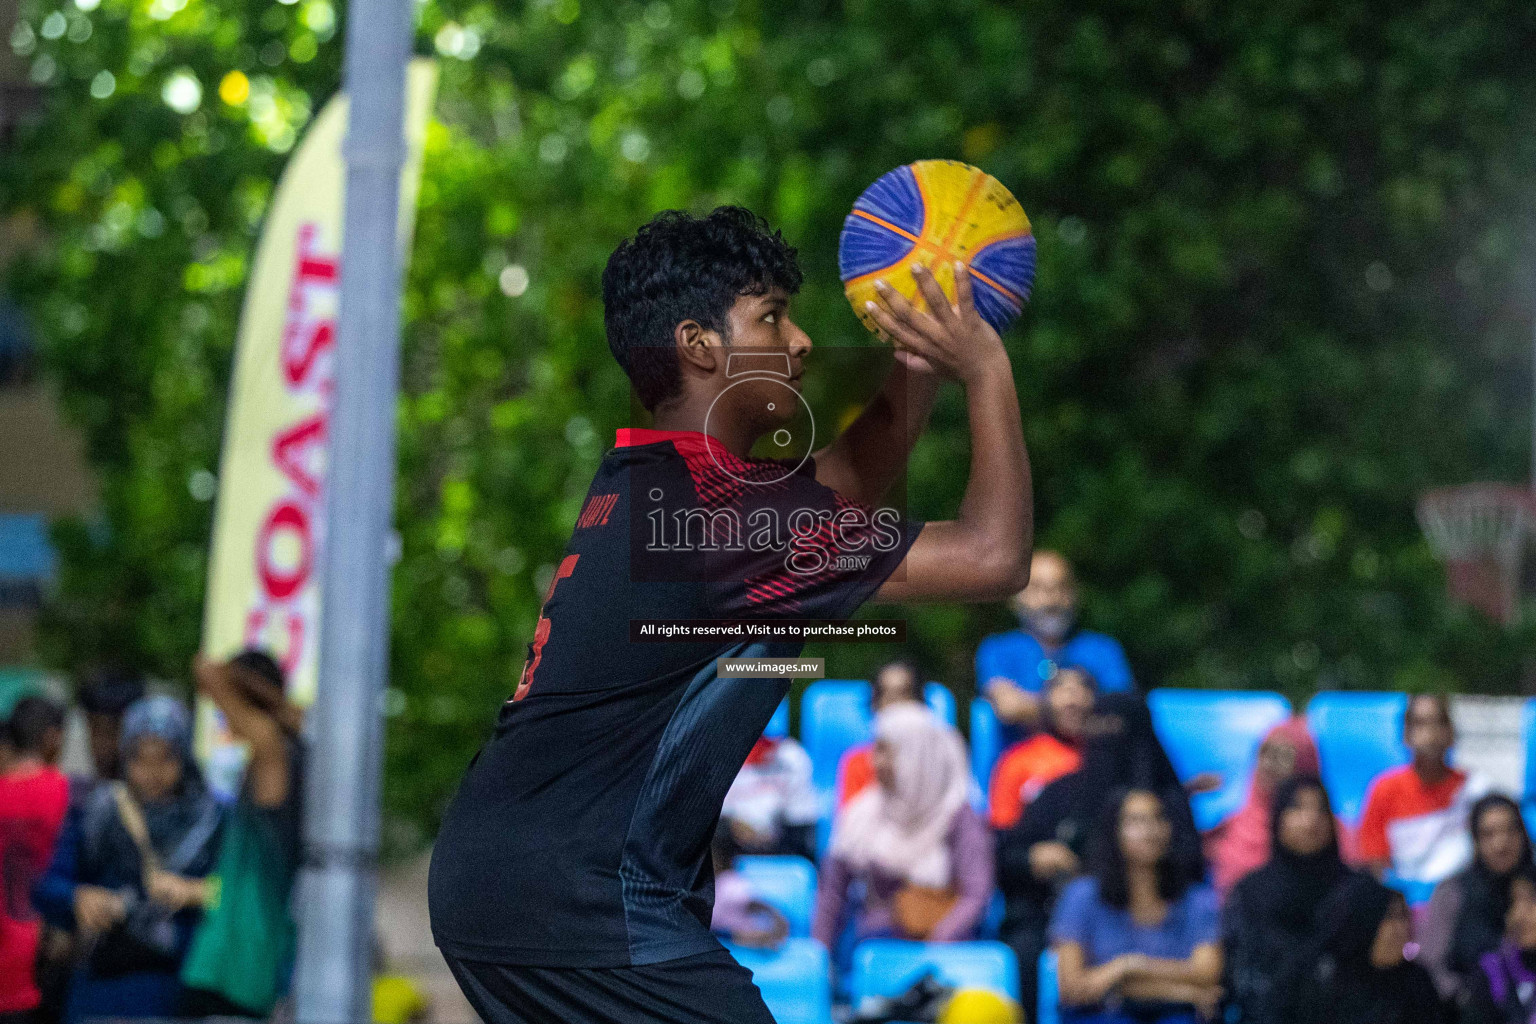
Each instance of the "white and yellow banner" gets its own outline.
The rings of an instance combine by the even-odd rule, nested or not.
[[[202,653],[220,660],[251,646],[267,650],[286,668],[291,699],[305,706],[313,701],[317,686],[320,600],[320,573],[329,422],[335,386],[335,349],[346,168],[342,153],[348,109],[346,94],[338,94],[320,112],[282,173],[259,243],[242,312],[224,436],[204,617]],[[425,135],[438,75],[434,61],[417,58],[408,69],[404,134],[407,149],[400,179],[399,236],[404,254],[409,252]],[[227,794],[244,758],[210,703],[199,701],[198,749],[215,787]]]

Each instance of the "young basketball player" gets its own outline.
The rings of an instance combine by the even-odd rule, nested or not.
[[[763,1024],[773,1021],[749,975],[711,935],[710,839],[731,782],[788,688],[787,681],[718,677],[718,657],[794,657],[801,645],[739,637],[661,642],[632,639],[630,620],[847,618],[871,595],[882,601],[997,600],[1019,591],[1027,577],[1032,537],[1030,477],[1010,365],[998,335],[976,312],[964,272],[953,307],[928,273],[918,276],[928,311],[919,311],[888,288],[873,315],[900,355],[881,393],[838,440],[804,461],[749,458],[755,440],[791,422],[812,343],[790,316],[790,300],[802,281],[795,250],[751,212],[724,206],[703,218],[664,212],[615,250],[602,277],[609,345],[654,419],[654,429],[624,429],[601,464],[549,589],[521,679],[446,813],[433,857],[429,898],[435,939],[471,1003],[488,1024],[658,1024],[676,1021]],[[900,472],[945,376],[965,387],[970,423],[970,476],[957,520],[918,524],[876,507]]]

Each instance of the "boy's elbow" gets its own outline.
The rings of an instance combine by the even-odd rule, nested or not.
[[[989,548],[978,560],[978,568],[982,584],[989,592],[989,599],[1004,600],[1014,596],[1026,586],[1030,577],[1030,553],[1026,550],[1006,551],[994,546]]]

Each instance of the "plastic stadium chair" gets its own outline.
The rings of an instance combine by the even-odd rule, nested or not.
[[[759,950],[733,946],[728,947],[735,959],[752,972],[753,979],[778,1024],[832,1024],[830,965],[828,953],[820,944],[809,938],[790,938],[777,950]]]
[[[1038,997],[1035,1024],[1060,1024],[1059,991],[1056,954],[1048,949],[1041,953],[1038,963]]]
[[[1185,781],[1202,772],[1214,772],[1223,779],[1220,789],[1194,797],[1191,803],[1197,826],[1202,830],[1215,827],[1243,806],[1263,735],[1292,715],[1291,703],[1279,694],[1266,691],[1228,691],[1181,689],[1155,689],[1147,697],[1156,730],[1180,779]]]
[[[934,713],[950,725],[955,726],[957,722],[957,705],[954,695],[945,684],[930,681],[925,685],[924,692],[925,701]]]
[[[787,696],[779,705],[765,728],[764,735],[772,739],[781,739],[789,736],[790,710]]]
[[[801,739],[812,759],[814,785],[824,794],[830,794],[835,786],[838,763],[846,749],[871,739],[870,684],[863,680],[820,680],[807,687],[801,701]],[[940,683],[930,682],[925,687],[925,699],[936,714],[953,725],[955,720],[955,701],[952,693]]]
[[[816,868],[805,858],[793,855],[745,855],[736,859],[735,867],[750,882],[757,897],[780,911],[787,919],[791,937],[809,937],[816,886]]]
[[[1016,1001],[1019,997],[1017,958],[1011,948],[1002,942],[979,941],[932,944],[892,939],[871,939],[863,942],[854,951],[850,993],[855,1004],[866,996],[892,996],[901,994],[926,971],[932,969],[941,981],[952,986],[986,988],[1005,993]]]
[[[1523,787],[1523,799],[1527,802],[1536,801],[1536,698],[1528,698],[1524,703],[1522,711],[1522,731],[1524,756]]]
[[[980,939],[997,939],[1000,934],[1001,927],[1006,915],[1006,902],[1001,890],[994,888],[990,897],[983,917],[977,928],[976,937]]]
[[[869,683],[862,680],[820,680],[809,685],[801,698],[801,741],[812,759],[814,784],[823,794],[830,794],[835,785],[838,763],[847,748],[869,740]]]
[[[1401,736],[1408,699],[1405,694],[1382,692],[1322,692],[1313,697],[1307,708],[1308,723],[1318,744],[1322,776],[1336,814],[1352,827],[1359,824],[1369,783],[1383,771],[1408,762],[1409,754]]]
[[[1003,729],[989,700],[985,698],[974,698],[970,706],[970,754],[972,774],[983,794],[989,792],[990,776],[994,766],[1003,749]]]

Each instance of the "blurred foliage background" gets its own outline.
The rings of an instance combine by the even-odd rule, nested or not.
[[[808,280],[795,314],[823,349],[870,345],[842,298],[835,267],[837,231],[853,199],[877,174],[911,159],[948,156],[979,164],[1013,188],[1035,222],[1041,260],[1033,305],[1009,338],[1034,462],[1041,543],[1064,550],[1081,567],[1089,624],[1122,638],[1143,685],[1274,687],[1298,698],[1319,687],[1519,690],[1536,629],[1501,629],[1445,600],[1442,575],[1412,517],[1419,489],[1474,479],[1524,480],[1529,456],[1536,133],[1536,7],[1518,0],[949,0],[606,0],[427,0],[418,4],[418,49],[443,58],[408,284],[397,518],[405,552],[396,572],[387,792],[396,845],[422,838],[516,679],[541,595],[598,458],[630,414],[629,392],[603,341],[598,275],[612,246],[657,209],[739,203],[766,214],[801,249]],[[10,266],[1,287],[29,312],[69,415],[83,427],[104,489],[99,518],[56,524],[62,575],[46,616],[46,657],[67,670],[110,659],[179,680],[197,643],[224,397],[242,288],[274,179],[310,117],[339,86],[343,9],[328,0],[25,0],[8,43],[46,90],[44,108],[0,165],[0,212],[32,221],[42,241]],[[1002,607],[911,609],[911,654],[966,696],[975,641],[1011,620]],[[907,492],[918,516],[947,516],[962,492],[967,440],[959,394],[948,392],[912,462]],[[864,673],[892,650],[849,645],[824,649],[832,674]]]

